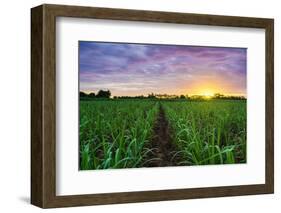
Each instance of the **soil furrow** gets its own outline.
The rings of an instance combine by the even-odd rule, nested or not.
[[[153,136],[151,142],[150,140],[149,148],[153,151],[148,154],[148,157],[145,166],[148,167],[159,167],[172,166],[176,166],[179,159],[177,158],[173,158],[173,156],[176,152],[176,148],[172,141],[172,138],[171,129],[169,126],[168,120],[166,119],[165,112],[162,105],[160,103],[159,108],[159,113],[154,126],[153,129]]]

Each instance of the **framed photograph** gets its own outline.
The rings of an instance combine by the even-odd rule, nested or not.
[[[42,5],[31,9],[31,115],[31,203],[43,208],[170,200],[274,193],[274,19],[178,13],[55,5]]]

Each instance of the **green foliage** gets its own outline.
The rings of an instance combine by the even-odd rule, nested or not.
[[[98,101],[80,101],[80,169],[84,170],[91,169],[125,168],[142,167],[147,150],[145,146],[149,141],[152,135],[152,127],[158,113],[159,106],[152,101],[139,101],[123,100],[119,101],[102,100]]]
[[[108,99],[98,99],[89,101],[80,101],[80,170],[119,168],[139,168],[152,159],[147,158],[148,154],[154,150],[147,148],[153,136],[153,127],[159,112],[159,103],[163,106],[165,113],[170,125],[173,141],[177,149],[173,155],[173,159],[180,159],[177,165],[200,165],[221,164],[246,163],[246,100],[220,100],[198,101],[178,100],[171,101],[167,100],[117,99],[112,100]]]
[[[246,163],[246,101],[235,101],[225,100],[223,101],[185,102],[165,102],[163,105],[170,123],[174,132],[174,142],[180,151],[178,154],[180,154],[183,160],[180,164],[183,165],[196,165],[219,164]]]

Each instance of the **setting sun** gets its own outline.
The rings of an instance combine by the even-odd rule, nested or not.
[[[213,92],[209,91],[205,91],[205,93],[204,91],[202,95],[206,97],[211,97],[215,94]]]

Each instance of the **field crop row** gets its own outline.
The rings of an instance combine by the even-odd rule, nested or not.
[[[131,168],[142,167],[146,153],[150,151],[145,148],[145,144],[149,141],[152,134],[152,127],[156,118],[159,109],[158,105],[153,101],[108,101],[80,101],[80,169],[84,170],[95,169],[122,168]]]
[[[246,162],[246,101],[231,101],[216,101],[194,102],[167,102],[163,104],[166,112],[166,115],[173,130],[173,137],[179,151],[175,154],[181,156],[182,160],[179,164],[182,165],[196,165],[223,164],[242,163]]]
[[[173,147],[176,147],[172,154],[173,156],[171,160],[178,159],[177,165],[197,165],[246,163],[246,101],[218,100],[220,101],[164,101],[142,100],[100,100],[96,101],[80,101],[80,170],[118,168],[137,168],[145,166],[149,162],[154,160],[148,158],[158,148],[149,146],[154,133],[153,128],[158,117],[160,105],[162,106],[169,128],[169,134],[172,139]]]

